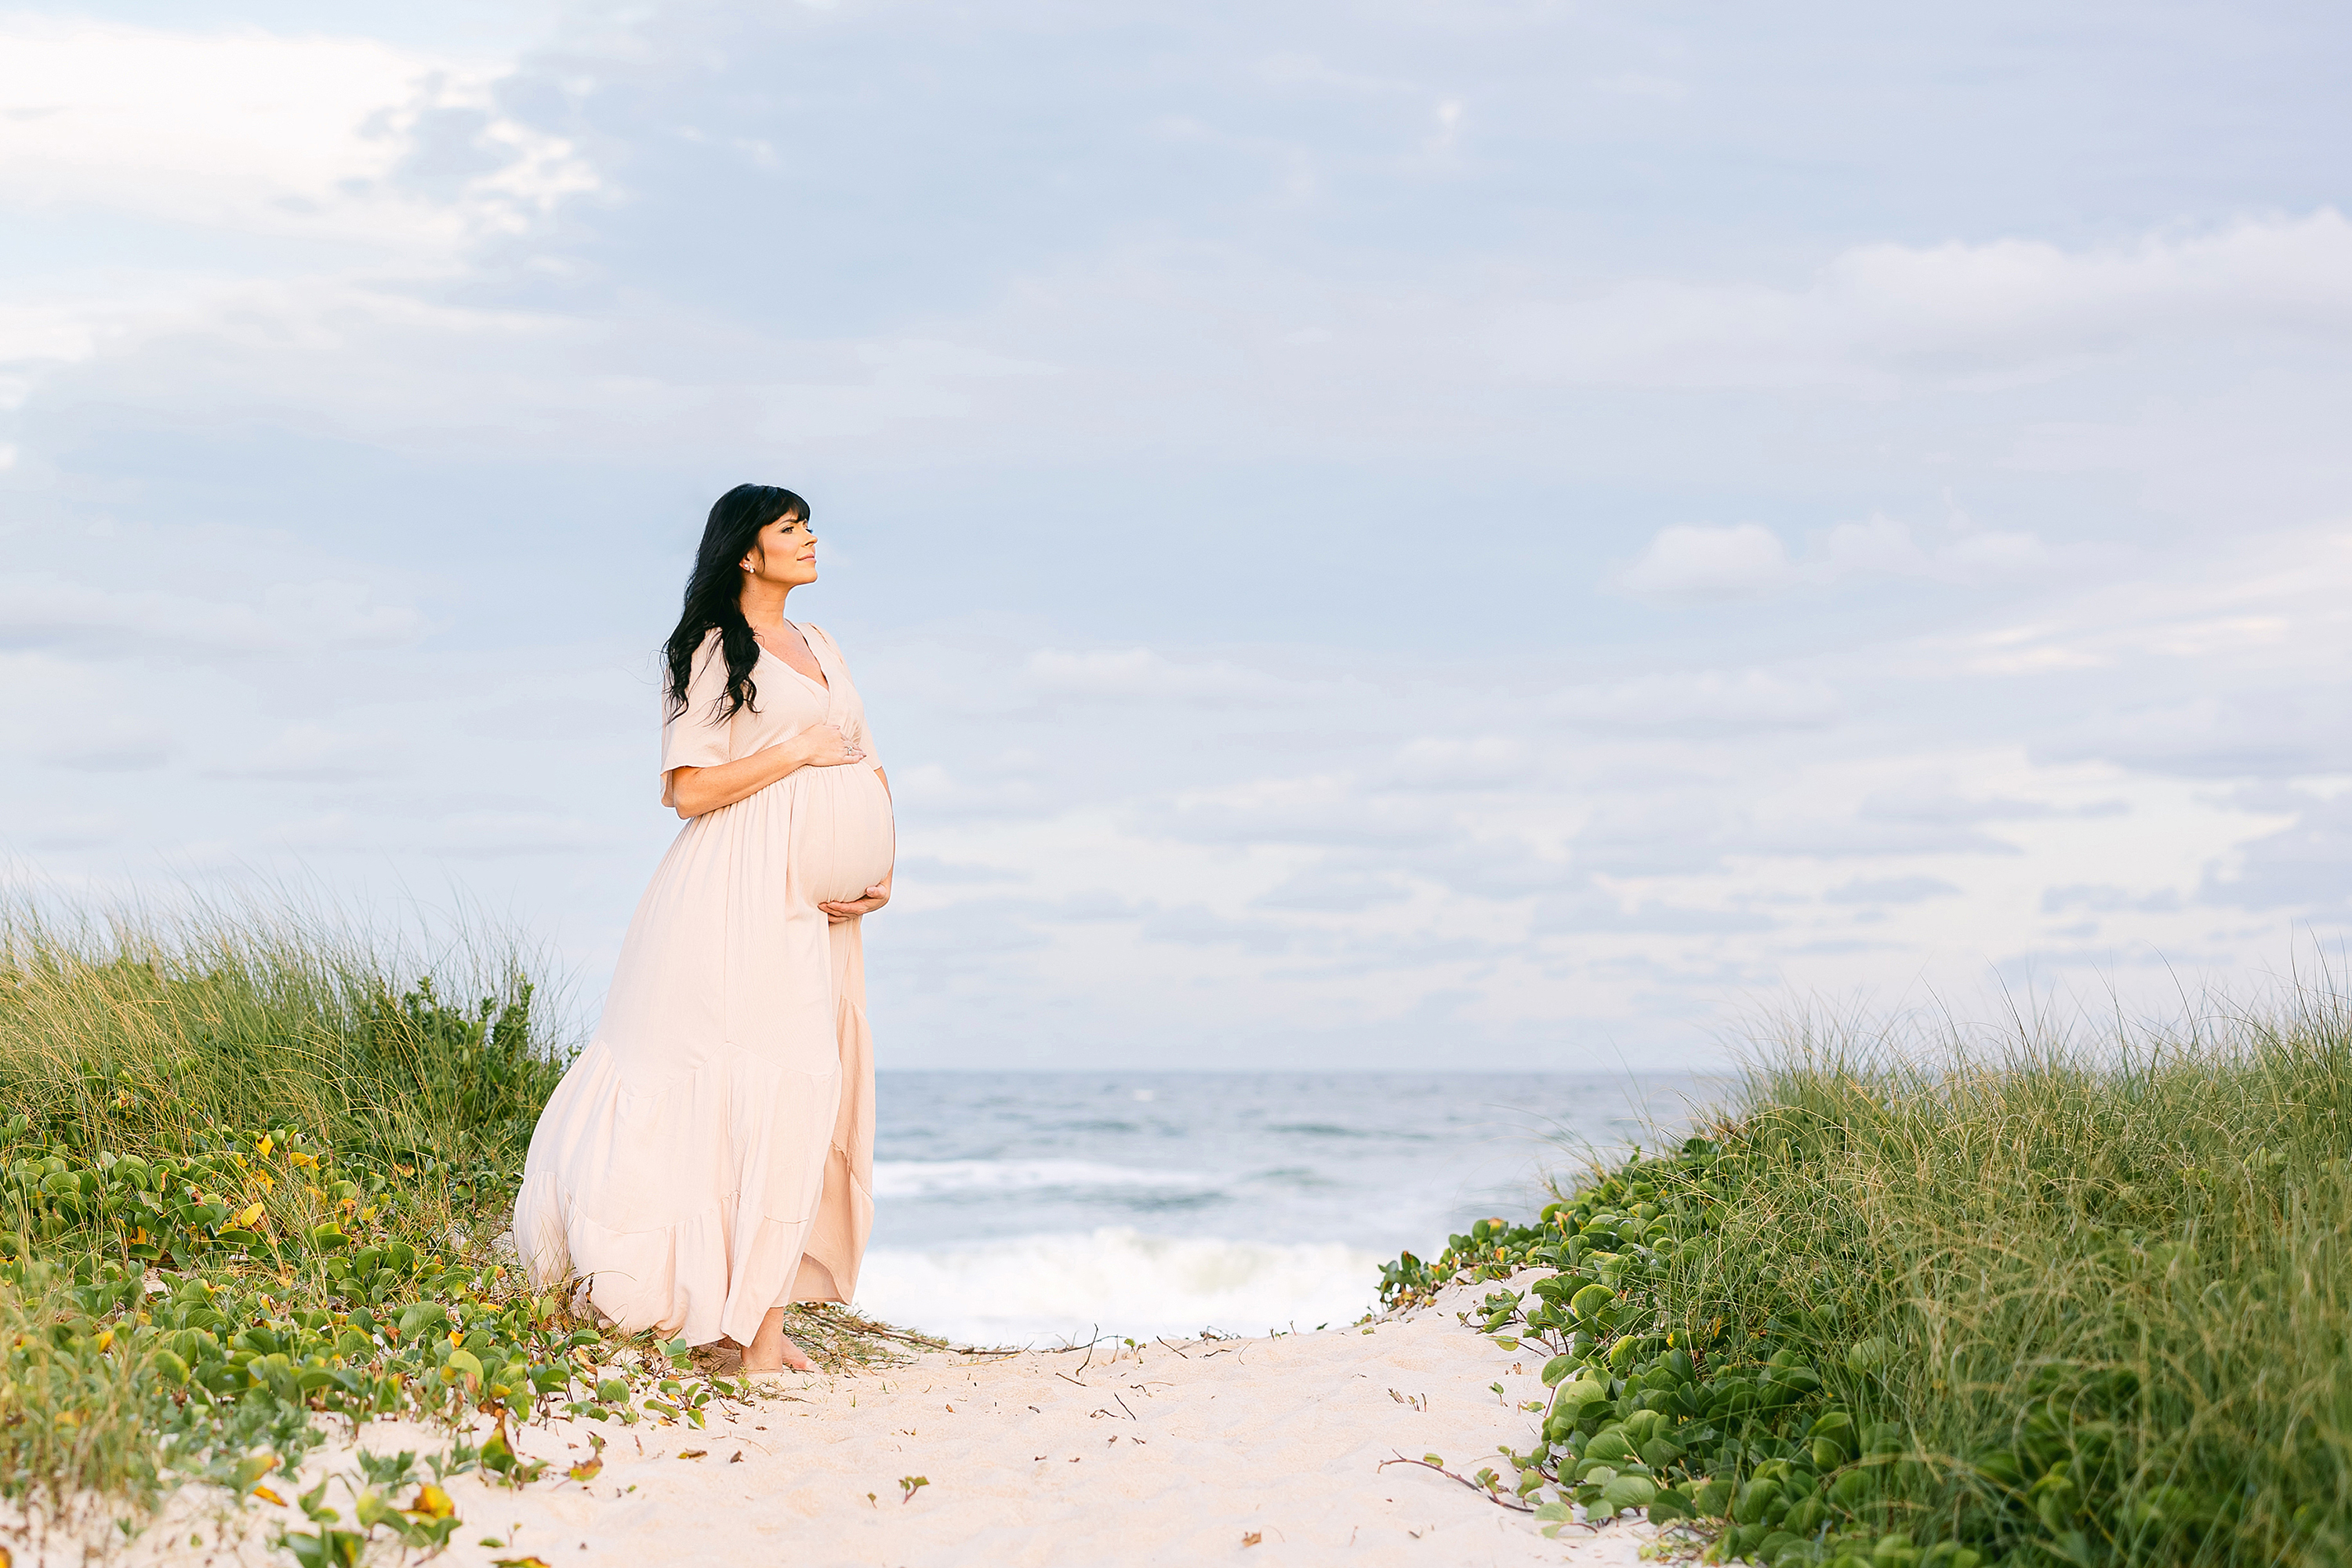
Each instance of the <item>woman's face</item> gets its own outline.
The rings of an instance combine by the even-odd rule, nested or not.
[[[746,555],[744,563],[751,574],[788,588],[816,581],[815,538],[805,520],[790,513],[761,529],[753,550]]]

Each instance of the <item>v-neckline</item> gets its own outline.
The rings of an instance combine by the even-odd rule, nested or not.
[[[772,649],[761,645],[761,652],[784,666],[793,674],[825,694],[828,700],[831,694],[829,676],[824,676],[822,657],[818,654],[813,639],[794,623],[785,619],[782,624],[791,627],[802,639],[805,648],[814,662],[817,664],[822,679],[814,679],[802,672]]]

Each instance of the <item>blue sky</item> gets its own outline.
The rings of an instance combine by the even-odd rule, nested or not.
[[[652,664],[709,499],[744,478],[809,494],[830,564],[802,604],[852,657],[901,802],[901,894],[872,931],[877,1024],[898,1066],[1634,1066],[1707,1063],[1741,1009],[1792,994],[1990,1006],[2000,984],[2142,1003],[2284,969],[2352,918],[2352,240],[2346,19],[2322,5],[1721,8],[1543,5],[956,8],[834,5],[125,5],[0,12],[0,844],[24,876],[87,897],[298,879],[383,918],[468,900],[550,941],[593,997],[672,822],[655,805]]]

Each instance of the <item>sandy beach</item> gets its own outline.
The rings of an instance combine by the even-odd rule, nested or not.
[[[534,1556],[554,1568],[782,1562],[920,1568],[973,1564],[1391,1563],[1406,1564],[1633,1563],[1649,1531],[1629,1521],[1548,1542],[1530,1520],[1427,1469],[1380,1461],[1435,1452],[1464,1474],[1476,1470],[1503,1444],[1527,1445],[1533,1419],[1519,1403],[1542,1397],[1539,1356],[1507,1351],[1464,1326],[1455,1315],[1482,1287],[1369,1326],[1279,1336],[998,1354],[929,1353],[891,1369],[807,1377],[755,1403],[714,1407],[707,1427],[562,1422],[522,1429],[516,1445],[526,1457],[553,1459],[550,1478],[591,1455],[590,1432],[605,1436],[603,1469],[587,1483],[549,1479],[515,1492],[468,1476],[448,1485],[465,1524],[442,1561],[464,1566]],[[299,1520],[264,1502],[224,1517],[215,1493],[185,1495],[126,1555],[131,1563],[243,1564],[268,1562],[273,1524]],[[370,1451],[433,1447],[436,1433],[406,1423],[376,1423],[360,1434]],[[353,1468],[348,1439],[313,1454],[299,1484]],[[928,1478],[908,1498],[901,1478]]]

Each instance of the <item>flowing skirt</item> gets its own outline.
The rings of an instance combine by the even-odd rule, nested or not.
[[[849,1301],[872,1223],[873,1063],[865,1005],[860,921],[833,924],[817,904],[856,898],[889,872],[894,847],[887,794],[870,766],[803,768],[753,796],[688,821],[673,844],[634,914],[595,1037],[568,1070],[535,1128],[515,1215],[514,1237],[533,1285],[543,1289],[576,1278],[596,1310],[623,1328],[703,1344],[724,1335],[749,1343],[769,1309],[793,1300]]]

